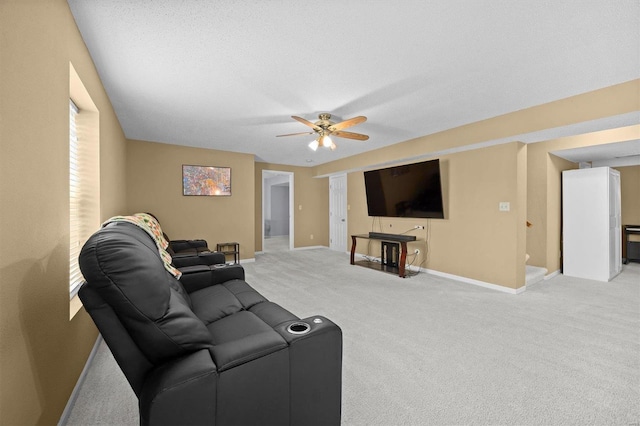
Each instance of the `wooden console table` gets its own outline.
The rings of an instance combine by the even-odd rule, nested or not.
[[[233,256],[234,264],[240,264],[240,259],[239,255],[240,255],[239,243],[235,242],[226,242],[224,243],[218,243],[217,246],[216,251],[224,254],[225,258],[225,264],[227,261],[227,256]]]
[[[418,240],[409,241],[401,239],[395,239],[392,237],[376,237],[365,234],[358,234],[356,235],[351,235],[352,241],[352,245],[350,255],[350,264],[362,266],[391,273],[398,274],[399,277],[404,278],[406,277],[405,269],[407,253],[407,242],[413,242]],[[358,238],[365,239],[370,239],[382,241],[389,241],[399,243],[400,247],[400,255],[398,261],[397,266],[394,266],[383,263],[373,262],[366,260],[355,261],[356,242]]]

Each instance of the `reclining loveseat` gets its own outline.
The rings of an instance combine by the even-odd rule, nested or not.
[[[163,259],[152,236],[133,223],[115,221],[105,225],[86,242],[78,259],[86,281],[78,292],[80,297],[139,400],[140,425],[336,425],[340,423],[341,398],[342,333],[338,326],[322,315],[301,319],[261,295],[244,280],[244,269],[239,265],[220,265],[182,276]]]
[[[162,232],[163,237],[168,243],[167,251],[172,257],[181,256],[190,256],[202,253],[216,253],[209,249],[207,241],[203,239],[173,240],[163,231]],[[154,220],[158,227],[160,227],[160,223],[158,219],[154,214],[148,212],[143,214],[148,216]],[[220,253],[223,260],[221,263],[224,263],[224,255]]]

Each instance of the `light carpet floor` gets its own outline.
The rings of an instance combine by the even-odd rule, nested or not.
[[[314,249],[259,254],[254,262],[244,264],[248,282],[264,295],[302,318],[318,314],[324,315],[336,322],[344,330],[342,425],[455,425],[459,424],[522,425],[627,425],[640,423],[640,264],[624,265],[623,273],[608,283],[572,278],[561,275],[539,283],[519,295],[508,294],[423,273],[405,279],[389,274],[349,265],[347,255],[325,249]],[[106,347],[102,343],[68,419],[67,425],[138,425],[137,401]]]
[[[268,252],[275,252],[288,251],[290,250],[289,245],[289,235],[283,236],[274,236],[268,237],[264,239],[263,252],[267,253]]]

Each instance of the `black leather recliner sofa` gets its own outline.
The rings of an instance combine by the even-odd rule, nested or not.
[[[341,329],[327,318],[320,316],[300,319],[280,306],[267,300],[244,281],[244,269],[239,265],[226,265],[192,274],[183,282],[170,273],[161,258],[154,240],[141,228],[126,222],[112,222],[96,232],[83,247],[79,261],[86,282],[81,287],[79,295],[139,400],[140,424],[147,425],[334,425],[340,424],[342,337]]]
[[[203,239],[177,240],[171,240],[169,236],[164,232],[162,232],[164,238],[169,244],[166,250],[171,256],[196,255],[203,253],[216,253],[209,249],[207,241]],[[160,222],[156,216],[149,212],[143,214],[146,214],[153,218],[158,226],[160,226]],[[219,263],[224,263],[224,255],[220,253],[222,257],[223,261]]]
[[[165,233],[165,239],[166,237],[169,243],[168,251],[173,255],[179,255],[183,254],[192,255],[201,253],[206,252],[211,252],[211,250],[209,249],[207,241],[203,239],[187,240],[170,240],[168,236]]]
[[[225,264],[226,260],[224,254],[220,252],[208,252],[208,251],[196,253],[188,253],[176,254],[169,250],[170,245],[167,251],[172,257],[172,262],[174,266],[184,272],[184,268],[199,265],[205,265],[212,266]]]

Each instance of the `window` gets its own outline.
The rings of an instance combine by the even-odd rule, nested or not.
[[[69,277],[70,285],[70,296],[74,297],[83,279],[78,263],[78,257],[81,248],[80,233],[81,184],[81,176],[79,172],[78,140],[77,133],[76,118],[78,114],[78,109],[71,99],[69,102],[69,157],[70,207],[70,273]]]
[[[70,63],[69,135],[69,267],[70,317],[73,317],[81,305],[76,295],[78,290],[84,279],[79,268],[78,259],[82,246],[86,241],[100,226],[100,178],[99,143],[99,113],[74,68]]]

